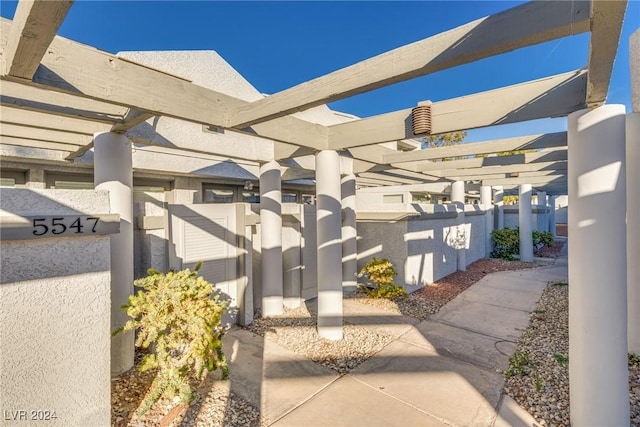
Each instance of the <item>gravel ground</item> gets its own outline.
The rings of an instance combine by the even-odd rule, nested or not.
[[[519,341],[516,353],[528,356],[529,362],[520,366],[522,371],[511,376],[506,374],[505,392],[515,400],[524,408],[543,426],[569,426],[569,395],[568,358],[568,285],[550,285],[544,292],[536,309],[531,313],[529,326]],[[640,427],[640,358],[634,364],[630,363],[630,380],[631,426]]]
[[[198,388],[196,400],[184,412],[184,406],[164,397],[141,418],[135,412],[148,391],[155,375],[153,371],[141,373],[136,369],[142,356],[138,353],[135,367],[112,381],[112,425],[117,427],[134,426],[203,426],[256,427],[260,426],[258,410],[236,395],[229,393],[228,382],[216,380],[217,376],[213,374]],[[283,315],[271,318],[258,318],[248,329],[342,374],[350,371],[383,348],[393,339],[389,336],[377,334],[355,325],[345,324],[343,340],[331,341],[317,337],[315,317],[304,305],[294,310],[286,310]],[[471,264],[465,272],[457,272],[404,298],[393,301],[380,299],[369,299],[358,293],[348,296],[360,302],[377,306],[392,312],[424,319],[437,312],[442,306],[486,275],[493,272],[529,268],[545,264],[541,263],[532,264],[491,259],[482,259]]]

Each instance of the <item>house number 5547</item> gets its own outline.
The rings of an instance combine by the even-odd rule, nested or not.
[[[60,217],[38,218],[33,218],[33,235],[38,236],[42,236],[48,233],[55,235],[68,234],[74,234],[95,233],[100,218],[96,217],[79,216],[77,217]]]

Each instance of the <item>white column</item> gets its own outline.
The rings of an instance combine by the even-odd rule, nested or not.
[[[552,234],[555,239],[556,235],[556,231],[555,212],[555,196],[549,196],[548,202],[549,206],[548,227],[549,230]]]
[[[481,186],[480,190],[481,198],[481,203],[485,212],[485,257],[489,258],[492,250],[491,233],[493,229],[493,220],[492,211],[493,207],[492,202],[492,190],[491,186]]]
[[[529,184],[521,184],[519,188],[519,225],[520,247],[520,260],[524,262],[533,262],[532,222],[532,207],[531,200],[532,186]]]
[[[341,182],[342,208],[342,275],[343,287],[353,291],[357,285],[357,249],[356,194],[356,178],[354,174],[349,174],[344,177]]]
[[[494,224],[496,229],[504,229],[504,215],[503,206],[504,204],[503,199],[504,195],[503,186],[498,186],[500,187],[495,187],[496,191],[494,195],[495,215],[495,219]]]
[[[262,305],[262,316],[266,317],[283,314],[283,273],[281,195],[281,175],[280,164],[273,160],[260,166],[260,205],[261,239]]]
[[[547,194],[543,191],[539,191],[537,194],[537,203],[538,207],[542,206],[545,210],[537,222],[537,227],[538,231],[548,231],[548,218],[546,210],[547,208]]]
[[[124,325],[129,318],[121,307],[128,303],[129,296],[133,294],[134,268],[133,216],[132,181],[132,149],[130,140],[121,134],[108,132],[94,134],[94,182],[96,190],[109,190],[111,213],[120,214],[120,232],[110,236],[111,276],[111,327],[112,331]],[[134,363],[134,335],[133,331],[121,333],[111,339],[111,375],[115,376],[130,369]]]
[[[640,191],[637,186],[640,181],[640,111],[626,115],[626,164],[634,166],[627,168],[627,180],[629,184],[627,190],[627,263],[628,305],[628,338],[629,352],[640,355],[640,233]],[[640,40],[638,44],[640,49]]]
[[[631,75],[632,108],[633,112],[626,116],[626,163],[635,167],[627,167],[627,180],[629,184],[627,190],[627,264],[628,306],[628,329],[629,351],[640,355],[640,263],[636,260],[640,260],[640,192],[636,186],[640,181],[640,132],[640,30],[636,30],[629,39],[629,59]]]
[[[625,218],[626,195],[625,174],[625,107],[621,105],[605,105],[592,110],[581,110],[568,115],[568,184],[569,206],[568,224],[571,241],[569,251],[569,359],[571,424],[577,426],[629,425],[630,414],[628,388],[627,343],[626,229]]]
[[[458,211],[457,232],[458,230],[455,243],[458,248],[456,251],[457,255],[457,271],[466,271],[466,229],[465,208],[464,204],[465,198],[465,185],[464,181],[456,181],[451,184],[451,202],[456,205]],[[459,241],[458,238],[462,238],[462,241]]]
[[[324,150],[316,153],[316,193],[318,261],[317,265],[318,277],[318,334],[322,337],[332,340],[338,340],[342,338],[343,332],[343,310],[342,271],[341,198],[340,161],[337,151]]]

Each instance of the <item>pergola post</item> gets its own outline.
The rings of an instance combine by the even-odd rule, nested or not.
[[[458,213],[455,241],[457,256],[457,271],[466,271],[466,231],[465,208],[465,185],[464,181],[456,181],[451,184],[451,202],[456,206]]]
[[[549,208],[548,223],[548,228],[554,238],[556,237],[556,230],[555,207],[555,196],[551,195],[548,199]]]
[[[538,207],[543,206],[544,210],[545,210],[541,218],[538,219],[537,223],[537,227],[538,231],[548,231],[548,225],[547,204],[547,195],[545,191],[537,191],[537,203]]]
[[[569,253],[569,359],[571,422],[575,426],[628,425],[630,414],[628,388],[627,343],[626,219],[625,150],[625,107],[621,105],[606,105],[590,110],[581,110],[568,115],[568,191],[570,208],[568,222],[571,245]]]
[[[128,303],[129,296],[133,294],[134,268],[133,207],[132,145],[130,140],[123,135],[111,132],[94,133],[94,183],[96,190],[108,190],[111,212],[120,215],[120,232],[110,236],[111,276],[111,331],[123,326],[130,319],[121,307]],[[134,364],[134,331],[127,331],[114,336],[111,341],[111,376],[116,376],[130,369]]]
[[[482,207],[485,211],[485,253],[486,251],[485,257],[490,257],[491,252],[492,250],[491,233],[493,229],[492,204],[492,190],[491,186],[481,186],[480,190]]]
[[[496,189],[494,196],[495,214],[494,222],[495,228],[499,230],[504,228],[504,215],[503,206],[504,202],[503,201],[504,193],[502,185],[497,187],[493,187]]]
[[[279,163],[273,160],[260,166],[260,205],[261,239],[262,303],[262,316],[266,317],[278,315],[283,313],[283,264],[282,241],[281,171]]]
[[[640,197],[637,186],[627,185],[627,278],[628,292],[628,340],[629,352],[640,355],[640,265],[637,261],[640,257]],[[628,165],[635,165],[627,168],[627,183],[640,183],[640,158],[640,30],[636,30],[632,35],[629,40],[630,50],[629,59],[631,71],[632,111],[626,118],[626,161]]]
[[[343,335],[343,301],[342,278],[342,250],[341,187],[340,162],[338,152],[331,150],[324,150],[316,153],[316,181],[317,243],[318,299],[318,322],[317,326],[319,336],[332,340],[340,340]]]
[[[342,178],[341,184],[342,206],[342,282],[343,288],[350,290],[355,290],[357,283],[357,256],[356,201],[356,178],[354,174],[348,174]]]
[[[519,187],[519,226],[520,248],[520,260],[524,262],[533,262],[532,220],[532,209],[531,198],[532,188],[531,184],[521,184]]]

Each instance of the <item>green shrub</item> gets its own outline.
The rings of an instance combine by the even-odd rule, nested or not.
[[[509,260],[515,260],[514,256],[519,253],[519,228],[512,229],[508,228],[496,229],[491,232],[491,238],[493,246],[493,250],[491,254],[491,257]]]
[[[492,230],[491,234],[491,240],[493,245],[493,249],[491,253],[491,257],[496,258],[500,258],[511,261],[515,259],[515,255],[519,254],[519,245],[520,243],[519,228],[517,227],[513,229],[508,228]],[[532,233],[532,240],[534,249],[538,249],[542,246],[549,246],[553,245],[553,233],[534,230]]]
[[[407,292],[400,286],[395,285],[393,282],[397,272],[394,268],[392,263],[387,259],[379,259],[374,257],[371,261],[364,266],[357,277],[364,277],[366,281],[366,286],[361,286],[367,293],[369,297],[376,298],[385,298],[389,299],[406,296]]]
[[[212,285],[196,274],[202,264],[200,262],[193,272],[186,270],[164,274],[150,269],[147,277],[135,281],[135,285],[142,289],[135,295],[129,296],[129,303],[122,307],[132,319],[113,334],[126,330],[137,330],[136,347],[153,349],[144,358],[139,370],[159,369],[150,390],[141,407],[140,414],[144,414],[164,393],[171,397],[178,395],[183,403],[189,402],[193,396],[192,381],[202,381],[206,375],[206,371],[221,370],[225,378],[228,373],[221,342],[225,329],[221,323],[221,318],[226,308],[226,302],[219,302],[219,295],[215,293]]]

